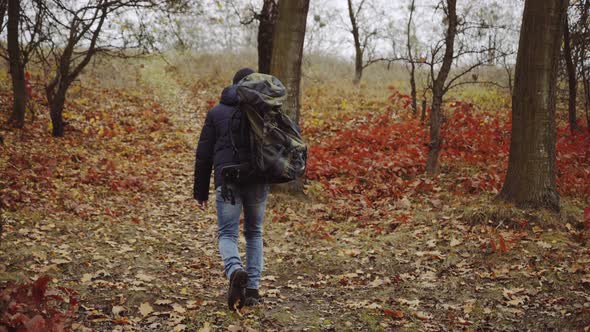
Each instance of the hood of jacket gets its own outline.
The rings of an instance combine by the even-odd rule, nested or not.
[[[226,87],[222,92],[220,102],[221,103],[225,105],[232,106],[238,105],[239,101],[239,98],[237,92],[237,85],[231,85],[233,86]]]

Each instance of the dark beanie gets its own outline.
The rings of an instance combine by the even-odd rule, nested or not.
[[[240,81],[245,77],[255,72],[255,71],[249,68],[243,68],[239,70],[238,70],[234,76],[233,80],[233,84],[237,84]]]

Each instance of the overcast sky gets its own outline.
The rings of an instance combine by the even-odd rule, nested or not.
[[[311,0],[308,27],[308,50],[351,56],[354,52],[350,31],[350,22],[347,15],[347,0]],[[378,45],[386,51],[393,51],[392,40],[396,40],[398,48],[406,44],[407,21],[409,16],[410,0],[365,0],[370,6],[365,5],[360,24],[367,27],[369,31],[376,29],[387,35]],[[518,33],[523,7],[523,1],[505,0],[490,0],[484,1],[470,0],[458,0],[458,14],[470,22],[478,20],[483,17],[491,23],[507,27],[499,32],[497,38],[515,48],[518,42]],[[415,0],[416,9],[413,27],[419,47],[426,53],[429,46],[441,39],[443,26],[443,13],[441,9],[435,10],[438,0]],[[318,28],[317,14],[325,26]],[[353,0],[354,5],[358,4],[360,0]],[[481,37],[487,41],[487,36]]]

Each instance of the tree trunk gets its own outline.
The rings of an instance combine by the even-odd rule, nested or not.
[[[556,136],[555,113],[557,72],[565,17],[569,0],[526,0],[520,37],[516,68],[512,112],[512,130],[508,170],[505,182],[499,197],[504,200],[522,207],[537,208],[545,207],[555,211],[559,211],[559,195],[556,190]]]
[[[570,129],[572,133],[578,130],[578,126],[577,122],[576,113],[577,85],[576,68],[572,55],[572,42],[570,36],[569,25],[567,15],[565,15],[565,22],[563,30],[564,41],[563,39],[564,57],[568,79],[569,94],[568,109],[568,117]]]
[[[440,134],[440,130],[442,125],[442,93],[433,92],[433,99],[430,117],[430,139],[428,157],[426,167],[427,174],[435,174],[438,172],[440,152],[442,148],[442,139]]]
[[[352,0],[348,0],[348,10],[352,28],[351,31],[354,40],[355,54],[355,74],[353,79],[353,83],[355,86],[359,84],[362,78],[363,70],[363,51],[360,40],[360,36],[357,22],[352,3]]]
[[[363,55],[361,50],[360,49],[356,49],[355,62],[355,72],[353,80],[353,85],[358,86],[360,83],[362,79],[363,71]]]
[[[64,130],[63,111],[65,104],[67,90],[68,86],[63,84],[59,84],[56,91],[47,91],[47,98],[49,102],[50,112],[50,116],[52,124],[52,135],[55,137],[64,137]]]
[[[299,124],[300,114],[300,93],[301,69],[303,54],[303,50],[306,27],[307,15],[309,7],[309,0],[280,0],[278,8],[278,16],[273,37],[274,41],[273,46],[271,66],[271,73],[283,82],[287,90],[287,98],[283,105],[283,109],[286,113],[295,123]],[[289,183],[277,186],[273,186],[273,190],[287,191],[292,194],[298,194],[303,193],[303,181],[299,179]]]
[[[9,122],[17,128],[22,128],[24,125],[25,112],[26,106],[26,96],[25,81],[24,66],[21,57],[21,52],[19,42],[20,0],[8,0],[8,11],[7,42],[10,66],[10,72],[12,80],[13,90],[13,110]]]
[[[412,104],[411,103],[413,115],[416,116],[417,112],[417,96],[415,74],[415,63],[413,58],[411,40],[411,30],[413,15],[415,8],[415,2],[416,1],[412,0],[410,7],[410,15],[408,20],[407,31],[407,40],[408,58],[410,65],[410,81]]]
[[[89,63],[92,58],[97,52],[96,45],[104,23],[109,12],[109,6],[102,6],[95,9],[94,15],[86,30],[93,29],[91,34],[85,55],[77,59],[74,66],[75,50],[78,42],[83,35],[78,35],[76,20],[72,22],[69,38],[59,57],[59,63],[57,67],[55,76],[46,86],[46,95],[50,110],[50,115],[52,122],[52,133],[54,137],[60,137],[64,136],[64,130],[63,111],[65,103],[67,91],[71,85]]]
[[[411,95],[412,101],[411,105],[412,109],[412,113],[413,113],[415,117],[417,114],[417,92],[416,88],[415,71],[415,65],[413,61],[412,61],[410,65],[410,79]]]
[[[278,8],[277,1],[273,0],[264,0],[263,7],[259,16],[258,43],[258,62],[259,72],[261,73],[270,74],[271,66],[273,43],[273,36],[276,22],[278,15]]]
[[[426,98],[424,97],[423,101],[422,99],[421,119],[421,123],[424,123],[425,121],[426,116],[427,102]]]
[[[430,121],[430,137],[429,150],[426,168],[427,173],[434,174],[438,172],[438,161],[442,145],[442,141],[440,131],[442,124],[442,105],[445,92],[445,83],[452,65],[454,52],[454,45],[458,23],[456,11],[456,0],[447,0],[447,6],[446,11],[448,25],[445,38],[445,51],[442,65],[433,84],[433,97]]]
[[[299,124],[300,112],[300,92],[301,70],[304,40],[306,28],[307,14],[309,6],[309,0],[281,0],[279,3],[279,13],[275,28],[274,37],[271,67],[271,73],[278,78],[284,83],[287,90],[287,98],[283,106],[283,108],[293,121]]]
[[[586,77],[586,69],[582,69],[583,81],[584,89],[585,101],[584,105],[587,122],[587,128],[590,132],[590,77]]]
[[[590,132],[590,75],[588,72],[590,69],[590,67],[584,65],[582,60],[581,72],[584,89],[584,93],[585,99],[584,106],[587,123],[587,128]],[[587,56],[590,31],[588,24],[583,25],[582,35],[587,36],[580,41],[579,40],[580,59],[585,59]],[[590,14],[590,0],[586,0],[582,3],[579,3],[580,9],[582,13],[580,18],[580,22],[588,22],[588,17]]]

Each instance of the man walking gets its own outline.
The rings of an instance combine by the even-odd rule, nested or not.
[[[247,127],[243,122],[247,120],[242,112],[236,112],[238,104],[237,83],[250,74],[254,73],[253,69],[245,68],[240,70],[234,75],[233,84],[223,90],[220,102],[208,112],[201,133],[197,149],[194,180],[194,197],[203,211],[207,206],[211,173],[214,167],[214,180],[216,191],[216,203],[218,222],[218,244],[226,275],[229,279],[228,304],[230,310],[236,310],[245,305],[257,305],[260,299],[259,290],[261,274],[263,267],[263,222],[269,188],[267,184],[254,182],[243,184],[229,183],[221,176],[225,167],[239,165],[250,161],[251,154]],[[244,216],[244,234],[246,241],[246,265],[241,261],[238,249],[240,215],[243,209]]]

